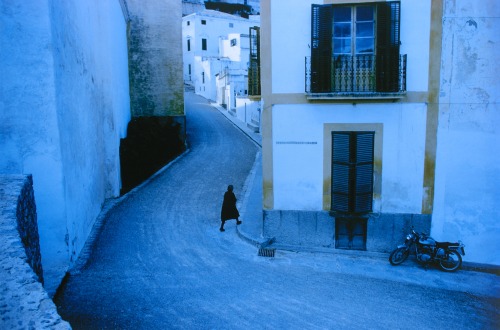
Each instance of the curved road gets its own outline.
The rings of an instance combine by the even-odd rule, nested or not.
[[[275,258],[257,257],[257,248],[241,240],[236,233],[234,221],[227,222],[225,233],[218,232],[221,201],[228,184],[233,184],[237,198],[242,199],[245,180],[251,170],[258,149],[253,143],[201,97],[188,93],[185,100],[188,132],[189,152],[168,167],[148,183],[133,191],[108,213],[87,264],[69,277],[54,298],[60,314],[75,329],[266,329],[394,328],[459,329],[495,328],[498,324],[495,306],[499,300],[462,293],[329,271],[335,266],[328,256],[317,257],[284,252]]]

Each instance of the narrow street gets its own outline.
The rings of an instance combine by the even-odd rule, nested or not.
[[[237,236],[234,220],[226,223],[226,233],[219,232],[221,201],[228,184],[233,184],[236,197],[242,200],[245,181],[254,163],[258,147],[204,99],[191,93],[185,93],[189,151],[146,184],[132,191],[108,213],[86,265],[71,274],[54,299],[60,314],[76,329],[333,329],[367,328],[372,329],[494,329],[499,327],[497,298],[364,276],[331,271],[336,265],[332,256],[283,252],[272,258],[259,257],[255,248]]]

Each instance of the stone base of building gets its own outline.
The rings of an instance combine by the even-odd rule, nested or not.
[[[265,237],[273,237],[276,244],[323,248],[361,250],[386,253],[391,251],[399,244],[403,243],[412,226],[419,232],[430,233],[431,221],[431,215],[413,214],[371,214],[355,217],[349,217],[324,211],[264,210],[264,226],[263,233]]]

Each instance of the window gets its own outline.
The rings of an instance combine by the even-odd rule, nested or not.
[[[230,43],[231,47],[238,45],[237,44],[237,39],[231,39]]]
[[[202,83],[205,84],[205,74],[206,73],[202,72]]]
[[[405,91],[406,61],[406,55],[400,57],[400,1],[388,1],[387,2],[367,3],[348,5],[312,5],[311,45],[310,72],[306,71],[306,91],[314,93],[396,93]]]
[[[372,5],[368,6],[345,6],[333,8],[333,54],[334,58],[340,55],[374,54],[374,45],[375,41],[374,28],[374,20],[375,6]]]
[[[355,132],[332,132],[332,210],[343,213],[354,214],[358,214],[367,213],[372,211],[373,197],[373,176],[374,142],[374,132]]]
[[[202,41],[202,50],[207,50],[207,39],[203,38]]]
[[[189,48],[191,48],[190,43],[190,39],[187,39],[187,51],[188,51],[192,50]]]
[[[190,26],[190,21],[187,21],[187,26]]]
[[[229,27],[232,28],[234,27],[234,24],[233,23],[229,23]]]
[[[202,25],[206,25],[206,20],[201,20],[201,23]]]

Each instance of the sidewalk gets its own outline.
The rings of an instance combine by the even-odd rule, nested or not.
[[[262,156],[260,150],[257,154],[253,167],[244,185],[244,197],[241,198],[238,206],[241,214],[242,224],[236,227],[239,236],[250,243],[259,247],[269,241],[262,236],[263,229],[262,182]],[[262,146],[262,138],[260,133],[256,133],[248,128],[245,124],[232,115],[227,110],[215,103],[210,104],[217,109],[239,129],[260,147]]]

